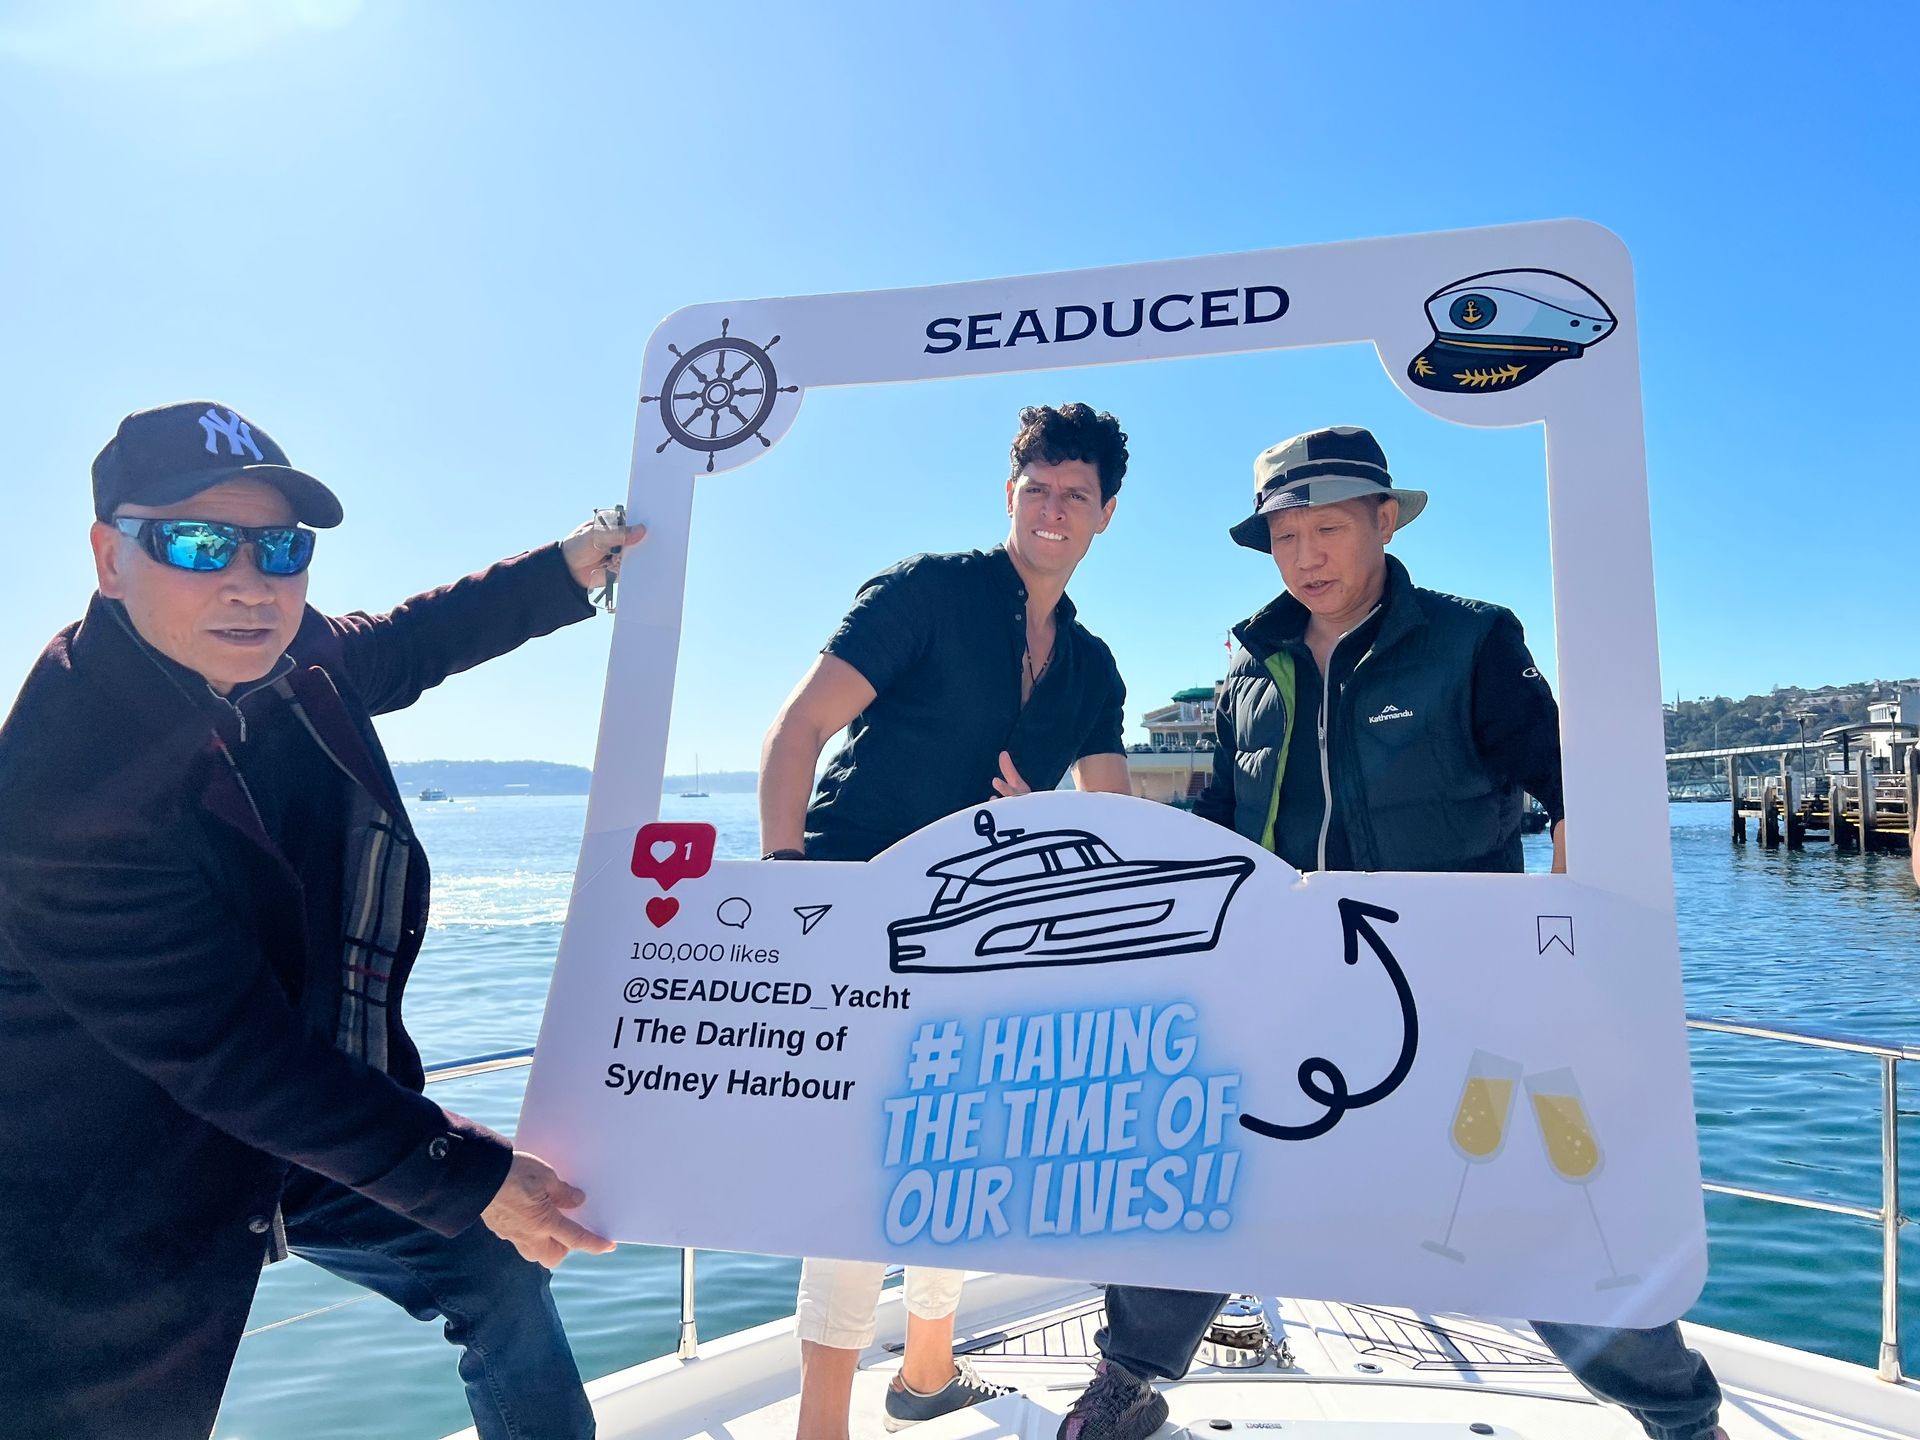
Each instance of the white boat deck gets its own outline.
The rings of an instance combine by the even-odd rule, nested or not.
[[[1623,1412],[1593,1402],[1523,1325],[1378,1307],[1283,1299],[1269,1303],[1269,1318],[1292,1354],[1292,1365],[1220,1370],[1199,1366],[1183,1381],[1163,1386],[1172,1410],[1162,1436],[1225,1437],[1257,1431],[1266,1440],[1278,1430],[1294,1440],[1458,1440],[1490,1435],[1508,1440],[1635,1440],[1642,1432]],[[998,1436],[1051,1440],[1061,1417],[1090,1376],[1101,1298],[1090,1285],[1003,1276],[970,1278],[959,1319],[960,1343],[986,1379],[1018,1387],[1019,1394],[911,1429],[913,1440]],[[798,1351],[791,1318],[704,1344],[698,1359],[658,1359],[589,1385],[604,1440],[793,1440],[797,1409]],[[1708,1355],[1728,1396],[1721,1419],[1732,1440],[1911,1440],[1920,1435],[1920,1385],[1883,1383],[1870,1370],[1720,1331],[1688,1326],[1688,1341]],[[882,1440],[881,1395],[895,1368],[904,1314],[897,1291],[889,1291],[881,1311],[879,1339],[864,1357],[854,1390],[852,1440]]]

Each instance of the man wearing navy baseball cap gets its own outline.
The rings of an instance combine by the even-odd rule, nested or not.
[[[1542,801],[1553,828],[1554,870],[1564,869],[1558,711],[1513,613],[1503,607],[1420,588],[1385,547],[1427,506],[1427,493],[1396,486],[1380,443],[1363,427],[1317,429],[1270,447],[1254,460],[1254,511],[1229,531],[1236,544],[1272,556],[1284,593],[1233,630],[1239,645],[1218,701],[1213,777],[1193,813],[1237,830],[1299,870],[1520,872],[1523,793]],[[1226,1295],[1110,1285],[1095,1377],[1060,1426],[1059,1440],[1144,1440],[1164,1423],[1169,1407],[1151,1381],[1184,1376]],[[1626,1408],[1655,1440],[1726,1440],[1717,1423],[1720,1389],[1704,1358],[1686,1347],[1675,1324],[1644,1331],[1536,1322],[1538,1336],[1594,1394]]]
[[[541,1160],[424,1098],[421,1060],[399,1019],[401,993],[427,927],[428,871],[370,717],[404,707],[445,678],[593,613],[586,594],[645,532],[592,526],[378,614],[321,615],[304,604],[318,531],[341,524],[341,503],[258,426],[225,405],[196,401],[130,414],[94,462],[91,543],[99,587],[82,619],[57,634],[27,678],[0,735],[0,1359],[8,1435],[203,1437],[209,1434],[262,1262],[291,1250],[447,1327],[480,1436],[591,1436],[594,1422],[548,1290],[547,1270],[571,1250],[612,1248],[564,1214],[585,1198]]]

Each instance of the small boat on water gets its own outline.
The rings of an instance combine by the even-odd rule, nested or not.
[[[709,798],[708,793],[702,787],[700,766],[698,754],[696,754],[693,785],[689,791],[681,792],[680,798]]]
[[[419,792],[418,799],[431,802],[449,801],[451,798],[446,791],[437,787],[427,787]]]
[[[890,924],[890,966],[895,972],[988,970],[1019,966],[1086,964],[1205,950],[1216,944],[1228,905],[1255,863],[1244,855],[1192,861],[1123,861],[1103,839],[1083,830],[998,830],[991,811],[980,810],[974,827],[988,845],[938,863],[926,873],[943,881],[928,914]]]

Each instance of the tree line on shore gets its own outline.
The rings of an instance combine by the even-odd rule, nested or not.
[[[499,760],[426,760],[394,763],[394,773],[402,793],[409,796],[432,787],[457,798],[517,794],[550,795],[585,795],[592,775],[588,767],[554,762]],[[712,794],[750,792],[756,789],[757,777],[753,771],[702,772],[697,789]],[[693,775],[665,775],[662,791],[675,795],[695,788]]]
[[[1669,752],[1795,742],[1803,738],[1812,741],[1830,727],[1866,721],[1870,702],[1897,698],[1901,687],[1920,684],[1920,680],[1892,681],[1878,680],[1809,689],[1787,686],[1738,699],[1721,696],[1676,701],[1665,706],[1665,743]],[[435,788],[454,796],[586,794],[592,773],[586,766],[537,761],[426,760],[395,763],[395,774],[404,794]],[[697,789],[709,793],[749,793],[756,788],[757,776],[752,770],[701,772]],[[662,779],[663,793],[676,794],[696,788],[692,774],[669,774]]]
[[[1667,705],[1665,716],[1666,746],[1670,752],[1798,742],[1803,737],[1810,742],[1832,726],[1866,722],[1872,701],[1897,698],[1901,686],[1920,682],[1876,680],[1814,689],[1787,686],[1739,699],[1708,697]]]

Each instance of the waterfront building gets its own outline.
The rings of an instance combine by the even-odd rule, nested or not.
[[[1134,795],[1188,809],[1206,785],[1212,770],[1217,700],[1225,681],[1217,681],[1210,687],[1194,687],[1177,692],[1168,704],[1146,712],[1141,721],[1149,736],[1147,744],[1129,746],[1127,757]]]

